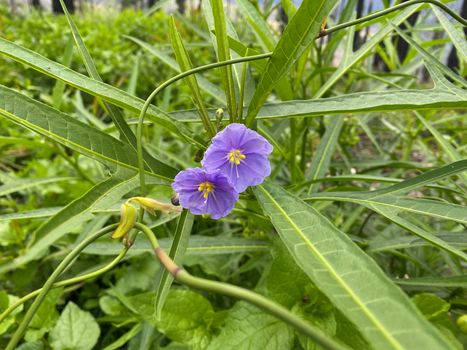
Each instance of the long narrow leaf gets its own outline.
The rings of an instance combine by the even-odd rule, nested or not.
[[[352,93],[337,97],[323,98],[311,100],[291,101],[265,104],[258,113],[257,119],[262,120],[292,118],[301,118],[325,115],[346,114],[355,114],[371,112],[388,112],[422,110],[467,108],[467,92],[450,84],[451,90],[440,88],[420,90],[412,89],[380,91],[372,92]],[[199,120],[196,111],[192,110],[186,111],[178,111],[170,114],[180,122],[195,122]],[[214,115],[215,110],[208,110],[210,115]]]
[[[337,0],[304,0],[294,17],[290,21],[277,45],[274,50],[272,56],[269,60],[265,70],[262,74],[254,95],[250,103],[246,120],[246,124],[251,124],[259,110],[266,100],[269,94],[279,80],[292,68],[295,63],[311,45],[317,36],[321,25],[325,18],[329,13]]]
[[[144,101],[112,86],[85,76],[70,69],[58,63],[48,59],[34,52],[2,38],[0,38],[0,54],[8,57],[16,61],[24,64],[42,73],[55,79],[63,81],[69,85],[88,93],[94,96],[99,97],[115,105],[133,112],[138,112],[143,108]],[[151,106],[148,110],[147,117],[154,122],[162,126],[192,143],[199,144],[191,138],[192,133],[185,127],[171,118],[172,117],[157,107]]]
[[[53,108],[29,98],[15,91],[0,85],[0,116],[51,139],[89,157],[109,164],[122,166],[133,170],[137,170],[136,152],[128,145],[89,125],[83,123]],[[154,175],[169,179],[176,175],[177,170],[161,161],[153,161],[153,167]]]
[[[282,240],[297,263],[312,280],[329,298],[342,313],[356,326],[375,349],[409,349],[414,348],[447,349],[450,345],[442,336],[418,311],[405,294],[390,281],[372,259],[361,251],[350,239],[310,206],[286,191],[268,183],[254,190],[256,197],[273,224]]]

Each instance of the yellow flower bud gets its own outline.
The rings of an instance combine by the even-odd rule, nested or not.
[[[457,320],[457,324],[459,328],[460,328],[463,333],[467,333],[467,315],[461,315]]]
[[[137,218],[137,210],[134,206],[127,202],[121,205],[121,213],[120,222],[117,228],[112,235],[112,239],[118,239],[126,235],[133,227],[136,222]]]
[[[159,202],[159,201],[150,198],[144,197],[134,197],[129,200],[141,206],[144,210],[148,211],[150,214],[155,215],[156,210],[160,211],[169,212],[180,212],[182,207],[178,207],[171,204]]]

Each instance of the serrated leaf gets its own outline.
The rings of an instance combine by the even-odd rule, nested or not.
[[[313,208],[286,191],[270,183],[266,183],[254,190],[256,197],[278,232],[280,237],[297,263],[316,285],[347,318],[354,324],[373,347],[379,349],[396,349],[426,347],[432,349],[445,349],[449,346],[447,342],[435,328],[422,318],[405,294],[390,281],[372,259],[362,252],[353,242]]]
[[[246,120],[247,125],[251,124],[261,107],[276,84],[293,66],[296,62],[314,41],[318,34],[322,23],[324,19],[329,13],[336,2],[335,0],[304,0],[294,16],[286,27],[282,36],[276,46],[271,57],[268,62],[264,71],[261,76],[254,95],[250,103]]]
[[[96,344],[100,334],[100,330],[99,326],[92,315],[88,312],[82,310],[72,302],[69,302],[63,311],[56,325],[50,333],[49,340],[51,345],[54,350],[91,350]]]
[[[237,302],[234,307],[230,310],[221,334],[214,338],[206,349],[209,350],[238,350],[261,349],[291,349],[293,344],[294,334],[292,329],[276,318],[260,311],[255,307],[244,302]]]

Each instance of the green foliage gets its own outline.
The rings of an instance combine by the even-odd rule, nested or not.
[[[289,17],[286,23],[276,21],[273,2],[239,0],[229,8],[221,0],[203,1],[201,8],[170,16],[158,8],[145,12],[126,9],[119,12],[90,9],[72,15],[53,16],[45,12],[12,12],[0,4],[0,348],[5,348],[32,303],[28,301],[6,315],[4,311],[41,286],[67,253],[96,231],[119,220],[120,205],[130,197],[141,195],[136,146],[136,118],[150,92],[175,75],[201,65],[270,52],[261,59],[199,72],[166,87],[149,107],[143,128],[145,178],[148,196],[168,204],[174,194],[169,184],[180,169],[197,166],[212,136],[233,120],[247,122],[274,145],[269,180],[242,194],[232,214],[218,221],[184,212],[146,214],[139,219],[153,229],[163,249],[192,275],[247,288],[268,297],[322,332],[324,336],[354,349],[460,349],[467,344],[465,310],[467,303],[465,268],[467,245],[466,234],[467,175],[465,113],[467,105],[464,27],[431,1],[429,5],[419,3],[317,39],[325,23],[328,29],[352,20],[357,1],[303,1],[297,9],[291,0],[279,2]],[[172,275],[158,264],[149,241],[132,233],[124,243],[104,237],[89,245],[57,280],[61,281],[94,272],[112,262],[111,270],[50,291],[26,330],[19,350],[164,349],[280,349],[313,350],[322,348],[289,325],[250,304],[223,295],[191,290],[174,282]],[[455,47],[459,67],[446,67],[444,61]],[[398,55],[402,40],[409,44],[407,55]],[[418,18],[408,26],[407,20],[420,10]]]
[[[78,350],[89,350],[93,348],[96,343],[100,333],[99,327],[93,316],[88,312],[82,310],[72,302],[69,302],[63,311],[55,326],[50,333],[50,343],[53,348],[59,350],[73,349]]]

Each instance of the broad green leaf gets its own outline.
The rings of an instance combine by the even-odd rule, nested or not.
[[[273,54],[269,60],[265,69],[261,76],[254,95],[250,103],[246,120],[247,125],[251,124],[261,107],[276,84],[293,66],[302,55],[311,45],[319,33],[320,27],[324,19],[329,13],[336,2],[335,0],[304,0],[294,16],[287,26],[282,36],[274,49]]]
[[[460,60],[467,61],[467,44],[464,33],[461,28],[457,28],[446,16],[443,12],[434,5],[430,5],[436,16],[437,16],[439,21],[444,28],[449,37],[454,45],[458,51],[458,56]]]
[[[264,211],[270,218],[280,237],[297,263],[323,293],[327,296],[340,312],[351,321],[374,348],[381,349],[394,349],[417,348],[444,349],[449,347],[447,341],[420,315],[404,293],[390,281],[372,259],[361,251],[353,242],[313,208],[295,196],[272,184],[267,183],[253,190]]]
[[[112,86],[85,76],[70,69],[60,64],[50,60],[34,52],[2,38],[0,38],[0,54],[8,57],[16,61],[24,64],[42,73],[55,79],[63,81],[67,84],[92,95],[103,99],[115,105],[133,112],[139,113],[144,104],[144,101]],[[149,119],[195,145],[202,146],[199,142],[194,140],[191,136],[192,133],[186,127],[172,119],[169,115],[160,109],[154,106],[150,106],[147,115]]]
[[[0,196],[4,196],[16,192],[21,191],[39,186],[42,186],[48,184],[52,184],[60,182],[71,182],[78,179],[73,177],[45,177],[47,178],[29,179],[16,179],[3,185],[0,185]]]
[[[178,73],[180,72],[180,68],[175,60],[167,54],[161,50],[137,38],[130,36],[123,36],[134,42],[151,54],[158,58],[160,61]],[[226,103],[225,97],[223,96],[222,91],[218,86],[212,83],[208,80],[199,74],[195,74],[195,75],[200,87],[208,94],[222,104]]]
[[[261,252],[267,252],[270,248],[269,244],[264,241],[235,237],[212,237],[195,235],[190,237],[189,243],[186,251],[186,255],[214,255],[238,253]],[[83,250],[85,254],[102,255],[117,255],[121,250],[121,243],[112,241],[97,242]],[[149,243],[145,240],[137,240],[128,253],[129,256],[140,254],[153,251]],[[162,248],[166,250],[170,249],[172,243],[172,239],[161,238],[159,242]]]
[[[227,31],[224,9],[224,5],[222,0],[209,0],[212,10],[212,15],[214,20],[214,24],[217,47],[217,51],[218,62],[227,61],[231,59]],[[237,111],[236,98],[236,91],[233,78],[232,66],[228,65],[226,66],[220,67],[222,84],[225,91],[227,102],[227,108],[234,121],[236,120]]]
[[[182,39],[176,27],[173,17],[170,18],[169,29],[170,37],[174,53],[179,66],[182,72],[188,71],[193,68],[190,58],[183,43]],[[191,75],[186,78],[186,81],[190,89],[193,96],[193,100],[196,106],[201,119],[209,136],[212,137],[217,133],[213,125],[210,121],[197,80],[196,75]]]
[[[154,319],[154,306],[153,304],[154,292],[140,294],[126,298],[127,304],[131,309],[156,326],[158,330],[172,340],[181,343],[189,345],[195,350],[205,350],[211,339],[211,332],[210,328],[215,316],[215,312],[212,306],[208,300],[200,294],[192,291],[177,288],[170,291],[165,303],[160,320]]]
[[[336,118],[332,117],[328,117],[328,125],[324,134],[321,139],[317,149],[313,155],[311,164],[304,175],[307,180],[315,180],[324,176],[329,167],[335,149],[338,143],[339,136],[344,122],[344,119],[340,117]],[[308,194],[316,192],[318,188],[317,184],[312,184],[308,190]]]
[[[258,113],[257,118],[259,120],[312,117],[324,115],[347,114],[357,114],[371,112],[394,112],[403,111],[422,110],[467,108],[467,92],[451,84],[451,89],[439,88],[421,90],[417,89],[412,89],[380,91],[356,93],[351,93],[337,97],[323,98],[310,100],[292,101],[265,104]],[[182,111],[172,112],[171,115],[181,122],[195,122],[199,121],[195,110]],[[215,115],[215,110],[208,110],[211,116]]]
[[[91,350],[96,344],[100,334],[100,330],[99,326],[91,313],[82,310],[72,302],[69,302],[63,311],[57,323],[51,332],[50,331],[49,340],[51,345],[54,350]]]
[[[135,150],[128,145],[114,138],[95,128],[85,124],[53,108],[29,98],[15,91],[0,85],[0,116],[51,139],[91,158],[110,164],[116,164],[134,170],[138,169]],[[151,164],[154,175],[162,178],[169,179],[176,175],[177,170],[161,161],[155,160]]]
[[[180,264],[186,252],[194,220],[194,216],[185,208],[180,216],[170,249],[169,254],[170,258],[178,264]],[[160,317],[166,299],[173,281],[173,276],[169,273],[167,269],[162,269],[160,273],[158,282],[156,286],[155,307],[155,311],[156,319]]]
[[[292,329],[276,318],[262,312],[253,306],[244,302],[237,302],[233,308],[229,312],[221,333],[216,337],[212,341],[206,349],[209,350],[238,350],[261,349],[291,349],[293,344],[294,337],[294,333]]]

